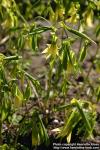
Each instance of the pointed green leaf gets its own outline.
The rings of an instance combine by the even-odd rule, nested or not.
[[[74,99],[73,98],[72,103],[76,104],[77,107],[86,125],[87,131],[91,132],[91,127],[87,117],[86,116],[82,108],[81,107],[79,102],[77,101],[79,100]]]
[[[31,94],[31,88],[29,83],[28,82],[26,89],[24,93],[24,99],[27,100],[30,98]]]
[[[87,47],[82,47],[81,51],[80,52],[79,61],[82,62],[84,61],[82,60],[84,60],[86,56],[86,51],[87,53],[86,48]]]
[[[34,28],[31,33],[30,31],[26,36],[30,35],[39,34],[46,31],[50,30],[54,30],[53,29],[52,27],[48,27],[44,26],[45,27],[42,27]]]
[[[67,68],[67,64],[68,58],[67,51],[64,46],[63,53],[63,58],[62,62],[63,68],[65,71]]]
[[[97,43],[94,41],[89,37],[85,34],[80,32],[77,30],[73,29],[69,27],[63,23],[61,24],[62,26],[63,27],[70,32],[82,38],[86,39],[95,44]]]

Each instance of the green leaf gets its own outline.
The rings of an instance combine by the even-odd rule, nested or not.
[[[2,147],[0,145],[1,150],[9,150],[9,148],[7,144],[3,144]]]
[[[19,36],[17,45],[18,47],[18,49],[22,49],[24,44],[24,38],[22,34],[20,35]]]
[[[63,28],[64,28],[70,32],[82,38],[86,39],[91,42],[95,44],[97,43],[94,41],[89,37],[85,34],[80,32],[77,30],[73,29],[69,27],[63,23],[61,24]]]
[[[32,47],[33,51],[37,51],[38,46],[37,45],[37,35],[35,34],[36,35],[32,35]]]
[[[33,84],[35,87],[39,88],[40,86],[40,84],[38,80],[37,80],[32,76],[28,73],[23,70],[24,73]]]
[[[71,101],[71,104],[63,106],[62,105],[62,109],[65,108],[67,109],[67,120],[66,118],[64,126],[60,128],[58,136],[59,137],[63,138],[63,137],[67,136],[67,142],[70,142],[71,138],[71,136],[73,132],[74,129],[77,130],[77,134],[81,134],[79,133],[82,132],[84,137],[87,138],[93,138],[93,134],[92,133],[94,128],[96,117],[96,112],[92,104],[89,102],[81,100],[79,101],[73,98]],[[82,124],[80,127],[80,123]]]
[[[36,124],[33,120],[32,131],[32,145],[35,146],[39,144],[40,142],[39,138],[38,129]]]
[[[86,124],[86,128],[88,132],[91,132],[91,126],[88,120],[88,119],[85,114],[82,108],[81,107],[79,102],[77,101],[79,100],[73,99],[72,102],[72,104],[76,104],[77,107],[80,113],[80,115],[81,115],[83,119],[85,124]]]
[[[68,69],[67,68],[68,57],[67,48],[66,50],[64,46],[63,52],[63,56],[62,65],[64,70]]]
[[[70,64],[73,65],[71,54],[71,51],[70,46],[68,46],[67,51]]]
[[[32,117],[32,145],[35,146],[40,144],[40,139],[38,125],[37,127],[39,120],[38,119],[38,115],[37,111],[34,110]]]
[[[49,138],[46,130],[41,118],[36,110],[33,112],[32,120],[33,119],[32,123],[33,121],[32,126],[32,143],[33,145],[37,145],[41,143],[43,143],[48,144],[49,140]]]
[[[32,32],[30,32],[26,35],[28,36],[29,35],[39,34],[46,31],[53,30],[53,28],[52,27],[48,27],[44,26],[45,27],[39,27],[32,30]]]
[[[3,122],[7,117],[10,111],[11,107],[11,103],[9,99],[7,99],[8,95],[5,93],[4,94],[5,98],[3,100],[1,110],[1,114],[2,118],[1,116],[2,120]]]
[[[9,30],[9,32],[13,32],[23,29],[25,27],[11,27]]]
[[[96,90],[97,102],[99,102],[100,100],[100,88],[99,86]]]
[[[85,47],[82,47],[80,54],[79,61],[82,62],[84,61],[82,60],[84,60],[86,56],[86,52],[87,52]]]
[[[88,42],[85,42],[85,45],[81,48],[79,56],[79,61],[82,62],[83,62],[86,56],[87,52],[87,50]]]
[[[24,99],[27,100],[30,98],[31,94],[31,88],[29,83],[28,82],[26,89],[24,93]]]
[[[58,136],[59,137],[63,137],[67,136],[67,137],[69,141],[67,142],[70,142],[71,138],[71,136],[69,139],[69,135],[70,137],[73,130],[80,120],[81,119],[80,115],[76,109],[74,109],[70,115],[68,119],[69,120],[66,120],[65,124],[60,133]]]
[[[100,23],[96,28],[95,33],[96,31],[96,33],[97,38],[100,34]]]
[[[45,127],[41,118],[40,117],[39,115],[39,120],[40,124],[39,122],[40,127],[39,125],[40,133],[39,131],[40,137],[41,142],[44,142],[47,146],[49,142],[49,139],[46,128]]]

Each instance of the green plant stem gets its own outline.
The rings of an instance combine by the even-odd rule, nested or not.
[[[23,57],[16,55],[18,56],[13,56],[5,57],[4,60],[17,60],[22,58]]]

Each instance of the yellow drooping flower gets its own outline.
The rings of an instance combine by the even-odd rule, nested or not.
[[[50,10],[49,14],[50,20],[52,23],[53,23],[57,21],[58,20],[63,20],[64,19],[65,9],[62,5],[60,5],[56,7],[55,12],[51,7]]]
[[[68,15],[69,17],[66,21],[70,23],[77,23],[78,19],[79,21],[79,16],[77,12],[79,8],[79,4],[78,6],[74,3],[72,1],[71,5],[70,10],[69,8]]]
[[[47,44],[48,46],[42,53],[46,54],[46,58],[48,59],[50,57],[56,57],[58,54],[58,48],[57,44]]]
[[[87,26],[92,27],[93,27],[93,14],[94,16],[93,11],[92,9],[88,9],[84,14],[85,21]]]
[[[23,95],[19,88],[16,86],[15,89],[16,87],[15,92],[15,96],[14,103],[14,107],[17,108],[21,107],[23,102]]]

